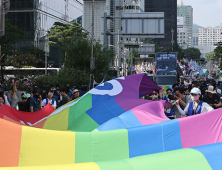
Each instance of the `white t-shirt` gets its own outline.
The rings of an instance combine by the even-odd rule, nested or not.
[[[48,103],[50,103],[53,108],[56,109],[56,105],[57,107],[56,103],[55,99],[53,104],[51,104],[52,102],[52,100],[48,100]],[[46,100],[45,98],[42,102],[42,107],[45,107],[47,104],[46,105]]]
[[[201,113],[209,112],[210,111],[214,110],[211,106],[204,102],[203,101],[201,109]],[[188,112],[188,110],[190,103],[185,107],[184,112]],[[193,107],[194,110],[197,106],[197,104],[196,106],[194,102]]]

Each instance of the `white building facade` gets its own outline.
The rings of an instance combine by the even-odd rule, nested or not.
[[[177,19],[177,42],[181,48],[182,47],[184,49],[186,49],[188,46],[188,31],[186,27],[185,26],[185,17],[183,16],[178,16]]]
[[[104,12],[108,11],[107,10],[106,4],[106,0],[98,0],[100,1],[95,0],[94,3],[94,34],[95,40],[100,41],[101,44],[103,44],[103,37],[102,33],[104,32],[104,20],[102,17],[104,16]],[[92,31],[92,0],[84,0],[83,3],[83,28],[91,33]]]
[[[222,30],[222,24],[220,24],[220,28],[210,28],[212,27],[204,28],[199,28],[199,40],[198,42],[199,46],[217,46],[215,45],[219,42],[222,42],[222,34],[221,36]]]
[[[188,47],[193,47],[193,29],[192,31],[193,27],[193,10],[192,6],[188,5],[184,5],[183,2],[184,1],[181,1],[181,5],[178,5],[177,10],[177,16],[183,16],[185,19],[185,24],[184,28],[187,28],[187,37]]]
[[[123,12],[129,13],[133,13],[144,12],[144,0],[94,0],[94,35],[95,39],[100,41],[101,44],[104,44],[104,37],[102,34],[104,31],[104,21],[103,17],[105,12],[107,12],[107,16],[108,15],[115,17],[121,17]],[[113,65],[117,67],[122,67],[123,69],[127,67],[126,62],[128,60],[129,56],[129,51],[125,49],[125,45],[132,45],[139,44],[139,39],[133,38],[123,39],[121,35],[111,35],[109,36],[108,37],[108,47],[114,49],[118,55],[115,59]],[[92,27],[91,29],[92,21],[92,0],[83,0],[84,7],[83,8],[83,28],[91,33]],[[109,32],[116,32],[114,33],[122,32],[122,22],[121,18],[117,18],[119,19],[108,19],[107,22],[107,27]]]

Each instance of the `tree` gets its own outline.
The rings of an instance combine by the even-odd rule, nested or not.
[[[16,49],[14,45],[18,40],[19,39],[23,37],[24,36],[24,32],[18,29],[19,28],[11,24],[9,20],[6,19],[5,22],[5,35],[2,37],[1,38],[0,42],[2,54],[6,55],[4,56],[11,55],[12,55]]]
[[[34,49],[30,49],[25,52],[25,54],[34,55],[34,57],[38,60],[35,60],[39,62],[33,62],[35,63],[31,64],[32,66],[40,68],[44,68],[45,66],[45,54],[46,52],[42,50],[37,48],[32,48]],[[50,60],[50,56],[48,56],[47,59],[48,62]]]
[[[222,58],[222,46],[217,46],[219,47],[216,47],[215,51],[214,49],[215,56],[220,58],[221,60]]]
[[[200,59],[201,54],[199,49],[195,48],[191,47],[193,48],[188,48],[185,50],[184,51],[184,57],[190,56],[188,57],[191,59]]]
[[[50,29],[49,34],[50,32],[49,41],[50,39],[49,45],[57,45],[61,47],[64,53],[64,61],[66,60],[67,56],[67,52],[68,48],[79,40],[80,40],[87,37],[87,34],[83,32],[83,30],[78,23],[72,22],[70,24],[66,24],[58,22],[55,22],[53,27]]]
[[[185,53],[183,49],[182,50],[182,46],[181,48],[177,42],[175,45],[174,43],[173,52],[177,52],[178,54],[178,60],[182,60],[184,57]]]
[[[208,61],[212,61],[216,60],[215,53],[216,52],[210,52],[212,53],[207,53],[206,56],[206,60]]]
[[[88,34],[83,32],[83,28],[80,27],[77,23],[73,22],[69,24],[65,24],[56,22],[53,27],[49,30],[50,35],[49,37],[51,42],[48,43],[51,45],[59,45],[62,49],[64,53],[64,63],[65,67],[64,71],[68,71],[68,75],[75,74],[69,71],[74,71],[79,73],[79,76],[74,79],[76,85],[80,82],[84,82],[89,81],[90,69],[91,47],[91,41],[87,37]],[[94,47],[93,45],[94,51],[95,65],[94,72],[95,80],[98,82],[102,81],[106,73],[109,69],[109,65],[112,60],[114,56],[114,52],[105,48],[98,42],[94,41]],[[66,80],[70,81],[70,77]]]
[[[219,44],[214,51],[215,52],[215,56],[221,61],[222,61],[222,42],[217,43]],[[222,62],[220,65],[220,69],[222,69]]]
[[[34,55],[36,54],[28,53],[22,54],[16,53],[15,55],[7,56],[7,58],[4,63],[4,65],[13,66],[19,68],[21,68],[25,66],[31,66],[35,67],[37,65],[41,62],[40,58],[38,58]]]
[[[75,43],[67,49],[67,59],[65,62],[65,66],[68,68],[73,68],[77,69],[86,73],[86,77],[88,75],[87,80],[90,74],[90,68],[91,48],[91,42],[86,38],[82,38]],[[94,42],[94,52],[95,64],[94,73],[95,79],[97,82],[101,82],[109,69],[109,65],[115,55],[113,51],[105,48],[98,42]]]

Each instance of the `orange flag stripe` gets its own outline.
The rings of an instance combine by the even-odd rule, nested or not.
[[[18,166],[19,162],[20,149],[21,141],[22,130],[22,126],[3,119],[0,119],[0,154],[0,167],[7,167]]]

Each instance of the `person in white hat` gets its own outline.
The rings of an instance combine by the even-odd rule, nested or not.
[[[208,86],[208,89],[204,92],[206,92],[206,94],[203,98],[203,101],[207,103],[212,107],[215,109],[216,109],[221,106],[220,98],[215,89],[214,86],[210,86],[212,85]]]
[[[48,104],[50,104],[55,110],[57,106],[57,105],[55,100],[51,98],[53,97],[53,91],[49,91],[48,94],[48,98],[44,99],[42,102],[42,107],[44,107]]]
[[[74,100],[80,97],[80,94],[78,89],[74,89],[73,92],[73,97],[72,95],[71,100]]]
[[[211,106],[204,102],[199,99],[201,95],[201,92],[199,88],[193,88],[190,93],[191,94],[191,98],[193,101],[188,104],[185,108],[186,109],[182,110],[179,104],[179,101],[176,102],[176,106],[183,117],[184,116],[190,116],[203,113],[208,112],[214,110]]]

